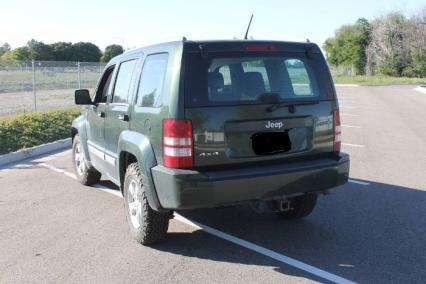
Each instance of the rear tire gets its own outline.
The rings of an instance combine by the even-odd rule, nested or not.
[[[150,207],[146,195],[144,185],[144,180],[145,178],[137,163],[132,163],[127,168],[123,185],[124,205],[126,213],[126,218],[132,235],[141,245],[147,245],[159,242],[163,240],[167,233],[171,213],[161,213],[154,210]]]
[[[72,147],[72,153],[74,169],[78,180],[81,184],[86,185],[91,185],[99,182],[101,177],[101,173],[94,168],[93,167],[89,168],[86,163],[79,137],[78,134],[74,136]]]
[[[316,205],[318,195],[314,193],[309,193],[311,194],[306,194],[292,198],[290,200],[290,205],[291,209],[287,211],[278,212],[276,213],[279,218],[288,220],[293,219],[299,219],[307,216],[312,212]]]

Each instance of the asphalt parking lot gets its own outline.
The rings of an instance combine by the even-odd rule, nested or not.
[[[340,282],[379,283],[425,283],[426,276],[426,95],[413,90],[414,86],[388,86],[384,87],[339,87],[338,92],[341,109],[343,150],[351,154],[351,182],[332,191],[330,195],[321,197],[313,214],[300,221],[283,221],[270,214],[259,215],[246,206],[179,212],[178,217],[171,221],[166,242],[152,247],[141,246],[132,240],[126,226],[122,200],[110,182],[104,180],[97,188],[81,186],[73,177],[70,150],[60,152],[5,167],[0,172],[0,283],[42,282],[50,283],[67,282],[133,283],[137,282],[162,283],[166,282],[191,283],[251,283],[255,282],[270,283]]]

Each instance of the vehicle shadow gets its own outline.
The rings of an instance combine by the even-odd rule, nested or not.
[[[313,213],[303,220],[285,221],[278,218],[273,213],[257,214],[247,206],[185,211],[178,212],[185,217],[232,235],[356,282],[423,282],[426,276],[426,191],[394,185],[367,181],[370,185],[347,184],[333,191],[331,195],[320,198],[317,207]],[[268,258],[241,248],[240,255],[231,255],[215,243],[221,242],[232,247],[234,245],[211,236],[210,242],[206,241],[206,233],[196,231],[192,233],[170,233],[166,242],[155,246],[156,249],[186,256],[225,262],[269,266],[284,274],[304,277],[316,281],[324,282],[324,280]]]
[[[248,266],[247,270],[253,270],[252,266],[267,267],[285,275],[300,277],[323,283],[327,283],[324,279],[315,276],[285,264],[275,261],[272,259],[237,246],[231,243],[208,234],[201,230],[197,230],[193,232],[168,232],[165,242],[152,246],[152,248],[158,250],[186,257],[198,259],[204,259],[224,263],[229,263]],[[267,281],[269,278],[257,273],[252,276],[257,278],[251,278],[249,282],[258,282]],[[230,280],[229,276],[223,278]],[[239,282],[243,282],[240,278]],[[239,273],[245,269],[243,268]]]

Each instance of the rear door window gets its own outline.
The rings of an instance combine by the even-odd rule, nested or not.
[[[196,54],[190,54],[187,63],[187,69],[185,79],[186,104],[195,106],[206,105],[239,104],[260,104],[262,94],[273,94],[278,97],[280,101],[295,100],[313,100],[320,99],[321,95],[310,60],[302,53],[292,55],[256,56],[240,56],[236,55],[204,59]]]
[[[114,103],[128,103],[128,99],[129,91],[131,83],[133,71],[135,67],[137,60],[136,59],[132,60],[126,61],[122,63],[121,62],[116,79],[112,101]]]

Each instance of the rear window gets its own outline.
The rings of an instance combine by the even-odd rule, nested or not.
[[[203,58],[199,53],[188,53],[186,57],[185,90],[186,97],[185,104],[189,106],[199,106],[249,104],[262,104],[261,95],[274,95],[281,101],[298,100],[316,100],[324,97],[318,84],[316,74],[314,74],[315,60],[308,59],[304,53],[299,53],[280,55],[257,56],[242,54],[215,55],[209,58]]]

